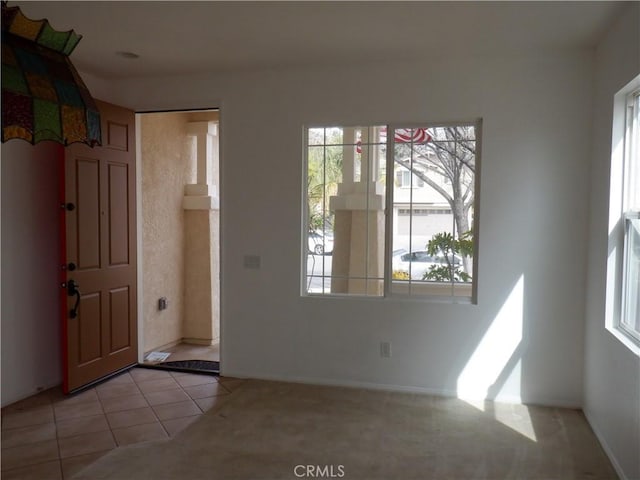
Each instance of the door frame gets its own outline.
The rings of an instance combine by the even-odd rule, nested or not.
[[[65,147],[61,144],[57,144],[56,149],[58,176],[58,191],[59,211],[58,226],[59,230],[58,235],[59,240],[58,267],[58,292],[60,302],[59,315],[61,349],[60,356],[62,375],[62,386],[68,385],[68,370],[65,366],[65,360],[68,356],[69,347],[68,346],[68,298],[66,291],[67,272],[66,268],[60,268],[62,261],[66,261],[67,255],[67,243],[66,226],[67,218],[65,206],[66,202],[66,190],[65,167],[66,158],[65,151]]]
[[[220,375],[224,375],[224,330],[224,299],[222,277],[224,262],[222,253],[224,232],[223,225],[224,198],[223,165],[223,141],[222,136],[223,126],[223,102],[218,99],[204,102],[188,102],[168,105],[156,104],[143,109],[134,109],[136,137],[136,213],[137,228],[136,237],[137,259],[137,306],[138,360],[141,365],[144,361],[144,314],[143,259],[143,237],[142,180],[143,176],[142,157],[142,115],[150,113],[168,113],[195,111],[217,110],[219,117],[218,124],[219,132],[218,136],[219,206],[219,270],[218,274],[220,282],[219,305],[219,325]],[[202,104],[217,105],[203,108]]]
[[[144,359],[144,317],[143,300],[144,296],[143,283],[143,237],[142,230],[143,226],[142,217],[143,212],[142,207],[142,144],[141,117],[138,111],[134,109],[135,119],[136,143],[135,147],[136,163],[136,238],[137,260],[137,307],[138,363],[143,363]]]

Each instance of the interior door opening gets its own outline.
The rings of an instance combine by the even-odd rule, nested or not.
[[[141,198],[139,247],[141,258],[140,299],[141,365],[146,366],[163,367],[218,373],[220,358],[220,251],[219,144],[218,140],[219,110],[208,110],[138,113],[139,141],[139,194]]]

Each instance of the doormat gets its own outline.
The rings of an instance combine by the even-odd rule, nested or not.
[[[193,360],[185,360],[181,361],[176,361],[162,362],[156,366],[170,368],[173,370],[189,372],[193,372],[213,374],[219,374],[219,362],[215,361]]]

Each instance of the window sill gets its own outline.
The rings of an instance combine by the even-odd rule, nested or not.
[[[637,340],[629,335],[623,328],[617,327],[607,327],[607,330],[619,341],[635,355],[635,356],[640,357],[640,345]]]
[[[334,293],[304,292],[302,296],[308,298],[356,299],[371,299],[394,300],[426,302],[458,304],[475,304],[472,295],[472,284],[468,283],[459,283],[452,287],[452,285],[447,283],[429,282],[421,282],[397,281],[392,282],[391,292],[389,296],[377,295],[353,294]]]
[[[396,280],[392,282],[392,296],[406,296],[420,298],[430,298],[443,299],[451,301],[467,299],[471,302],[472,296],[472,284],[468,283],[458,283],[453,285],[449,283],[427,282],[401,281]]]

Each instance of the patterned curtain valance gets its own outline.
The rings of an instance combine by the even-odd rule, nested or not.
[[[58,32],[52,28],[47,20],[31,20],[24,16],[18,7],[8,7],[4,1],[2,7],[2,142],[16,137],[34,144],[44,140],[52,140],[65,145],[80,142],[93,146],[101,144],[100,116],[96,105],[87,88],[68,57],[81,39],[74,31]]]

